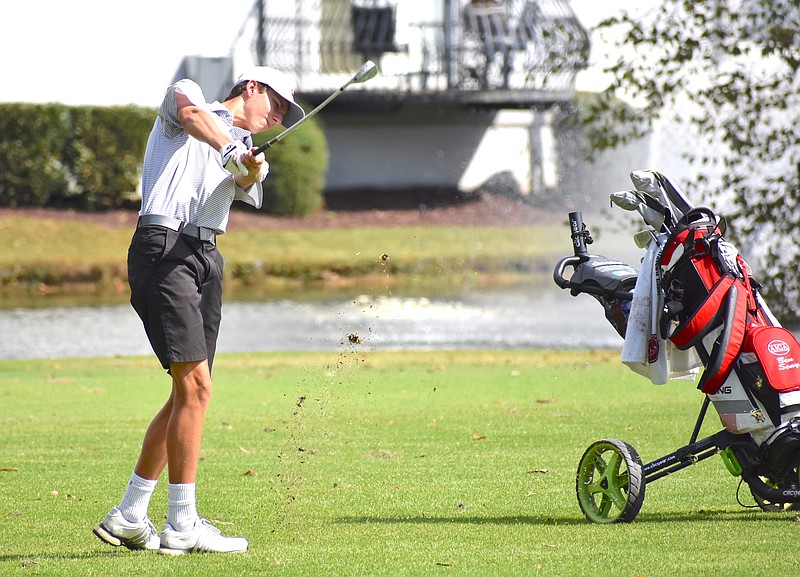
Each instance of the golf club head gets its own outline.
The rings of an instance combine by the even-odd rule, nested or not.
[[[630,173],[630,178],[634,185],[635,189],[648,195],[664,203],[661,197],[662,193],[654,172],[649,170],[636,170]]]
[[[626,210],[638,212],[645,222],[658,232],[664,223],[664,213],[649,207],[646,201],[641,195],[645,193],[637,191],[621,191],[611,194],[611,202],[616,205]],[[650,202],[656,203],[655,199]]]
[[[611,194],[610,197],[611,202],[616,205],[625,210],[631,211],[635,211],[640,204],[644,204],[634,191],[620,191]]]
[[[638,170],[631,173],[630,176],[637,190],[656,200],[669,211],[666,215],[665,224],[670,228],[688,212],[694,207],[684,195],[682,191],[661,174],[651,170]]]
[[[373,78],[377,75],[378,70],[376,65],[371,61],[366,61],[360,68],[356,73],[352,82],[359,83],[365,82]]]

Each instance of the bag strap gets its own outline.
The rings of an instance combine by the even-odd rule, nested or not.
[[[736,281],[734,277],[728,275],[721,278],[709,293],[694,314],[667,336],[678,349],[685,350],[697,344],[715,325],[721,315],[724,303]]]
[[[737,280],[730,287],[727,296],[722,332],[715,342],[704,372],[697,388],[708,394],[715,394],[728,377],[734,366],[742,347],[747,326],[748,304],[748,295],[742,282]]]
[[[758,307],[756,302],[755,295],[751,285],[750,274],[751,270],[749,266],[740,255],[737,254],[736,260],[743,277],[742,281],[745,287],[747,294],[747,299],[748,311],[755,315],[757,313]]]
[[[743,282],[727,274],[715,286],[695,313],[668,337],[678,349],[685,350],[699,344],[706,335],[722,321],[722,331],[714,344],[698,387],[707,394],[715,394],[729,375],[741,350],[746,332],[749,304],[752,300],[752,294]]]

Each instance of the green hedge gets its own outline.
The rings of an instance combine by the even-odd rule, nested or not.
[[[153,111],[138,107],[71,107],[55,104],[36,105],[12,103],[0,105],[0,203],[6,206],[69,206],[92,210],[115,208],[131,203],[136,190],[146,140],[153,121]]]
[[[328,148],[323,131],[315,116],[294,132],[267,150],[265,156],[270,165],[270,174],[264,182],[264,203],[263,210],[271,214],[281,216],[301,216],[312,214],[321,208],[323,203],[324,175],[327,169],[329,157]],[[275,127],[268,131],[254,136],[254,144],[259,145],[269,140],[282,131],[283,127]]]
[[[116,107],[75,107],[53,104],[0,103],[0,206],[31,206],[68,207],[93,211],[139,206],[137,192],[141,176],[141,166],[147,139],[156,115],[155,109],[134,106]],[[310,214],[321,206],[328,152],[323,132],[313,118],[302,128],[267,152],[272,175],[265,182],[266,210],[272,214],[299,216]]]

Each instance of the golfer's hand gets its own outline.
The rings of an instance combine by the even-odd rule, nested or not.
[[[254,148],[245,155],[243,155],[242,160],[248,172],[247,174],[234,176],[239,187],[246,188],[257,182],[263,181],[269,173],[269,164],[265,159],[263,153],[256,155],[253,154]]]
[[[247,165],[247,155],[252,159],[252,155],[249,149],[240,141],[231,141],[221,147],[219,151],[223,167],[228,171],[235,176],[237,175],[248,176],[249,172]]]
[[[257,175],[257,179],[262,182],[266,177],[269,174],[270,164],[265,160],[263,152],[254,157],[256,162],[253,168]]]

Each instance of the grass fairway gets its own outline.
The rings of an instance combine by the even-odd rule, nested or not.
[[[365,352],[346,348],[334,353],[293,353],[220,356],[216,365],[214,400],[207,417],[198,490],[200,511],[230,533],[249,537],[252,550],[242,555],[169,558],[105,546],[92,536],[91,529],[120,498],[137,455],[143,430],[167,393],[167,381],[152,358],[74,359],[51,361],[7,361],[0,368],[0,575],[148,576],[243,575],[319,576],[562,575],[588,576],[773,575],[797,569],[800,526],[793,513],[765,513],[736,504],[737,480],[714,458],[652,484],[634,524],[603,526],[585,523],[574,494],[574,474],[586,445],[599,438],[614,437],[629,441],[648,462],[687,442],[701,398],[690,383],[654,387],[619,364],[616,352]],[[166,485],[160,483],[150,508],[157,526],[166,512]],[[704,433],[716,431],[716,419],[711,417]],[[753,503],[746,488],[740,492],[743,502]]]

